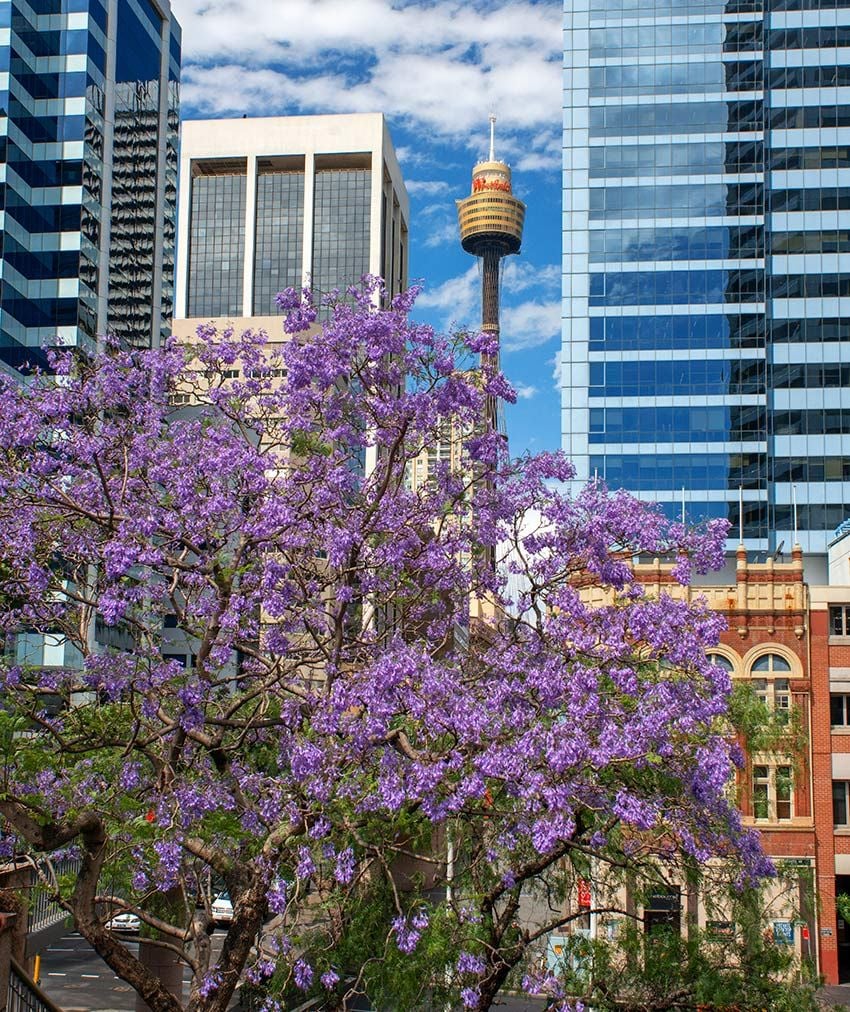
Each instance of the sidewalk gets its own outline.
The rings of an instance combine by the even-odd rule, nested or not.
[[[817,993],[822,1000],[827,1008],[842,1007],[850,1007],[850,984],[832,985],[825,986]]]

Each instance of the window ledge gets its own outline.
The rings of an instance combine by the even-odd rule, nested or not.
[[[785,830],[792,831],[798,831],[802,829],[809,829],[813,828],[813,820],[809,817],[795,817],[789,820],[784,820],[755,819],[748,815],[744,820],[748,827],[772,832]],[[850,827],[848,827],[848,834],[850,834]]]

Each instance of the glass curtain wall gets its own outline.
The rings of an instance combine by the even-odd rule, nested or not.
[[[135,345],[151,345],[152,312],[157,242],[158,167],[161,43],[162,19],[150,0],[137,0],[135,4],[123,3],[118,8],[113,155],[108,329],[111,334]]]
[[[56,30],[57,18],[66,13],[67,4],[60,0],[43,0],[30,4],[7,0],[0,2],[0,26],[9,40],[0,45],[5,117],[2,141],[5,175],[2,183],[5,218],[2,240],[2,281],[0,285],[0,362],[17,369],[47,364],[40,346],[60,336],[71,343],[90,342],[95,338],[99,268],[104,142],[103,116],[106,86],[107,12],[102,0],[90,0],[76,13],[77,31]]]
[[[191,184],[191,208],[189,248],[188,316],[243,316],[243,279],[245,244],[246,164],[243,159],[229,162],[196,163]]]
[[[169,328],[173,298],[173,260],[176,192],[178,88],[180,65],[180,27],[149,0],[118,0],[114,24],[110,24],[106,0],[0,0],[0,65],[5,117],[1,141],[5,167],[3,182],[2,281],[0,285],[0,365],[19,369],[46,364],[42,346],[57,340],[90,348],[107,330],[131,344],[148,346]],[[109,105],[114,101],[114,118],[107,123]]]
[[[843,466],[850,426],[850,284],[850,248],[846,236],[850,217],[850,0],[814,3],[809,0],[774,0],[766,29],[769,110],[769,197],[771,216],[771,394],[768,414],[771,436],[771,519],[776,541],[789,545],[794,537],[794,489],[796,485],[797,524],[804,549],[824,551],[831,532],[850,515],[850,475]]]
[[[303,170],[277,169],[272,165],[264,167],[261,163],[256,182],[256,222],[254,262],[253,311],[255,315],[276,315],[279,311],[275,301],[277,293],[289,288],[300,288],[302,281],[305,176]]]
[[[335,289],[344,290],[347,286],[357,283],[369,269],[371,198],[371,169],[362,168],[330,169],[316,168],[314,190],[313,281],[315,291],[325,294]]]
[[[661,504],[670,515],[692,519],[728,517],[736,542],[742,497],[745,540],[752,548],[789,548],[793,539],[792,484],[797,484],[799,538],[810,551],[824,551],[827,533],[850,513],[841,442],[850,421],[844,311],[850,304],[850,151],[850,2],[822,4],[809,0],[602,0],[571,0],[566,6],[563,437],[584,481],[595,474]]]

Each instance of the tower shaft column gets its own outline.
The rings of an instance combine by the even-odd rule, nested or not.
[[[494,244],[485,247],[482,251],[482,331],[499,334],[499,283],[500,261],[505,252]]]
[[[499,337],[499,284],[500,262],[504,251],[495,245],[486,245],[482,251],[482,331]],[[493,431],[498,430],[498,403],[492,395],[486,398],[486,420],[488,428]],[[499,352],[497,347],[495,354],[489,355],[481,354],[481,367],[499,368]]]

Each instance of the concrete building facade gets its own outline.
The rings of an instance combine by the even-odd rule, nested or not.
[[[232,319],[266,321],[278,315],[274,295],[289,287],[299,288],[310,279],[316,292],[323,294],[354,284],[366,273],[383,276],[391,296],[407,287],[409,201],[383,114],[345,115],[185,121],[182,126],[176,316],[181,320]]]

